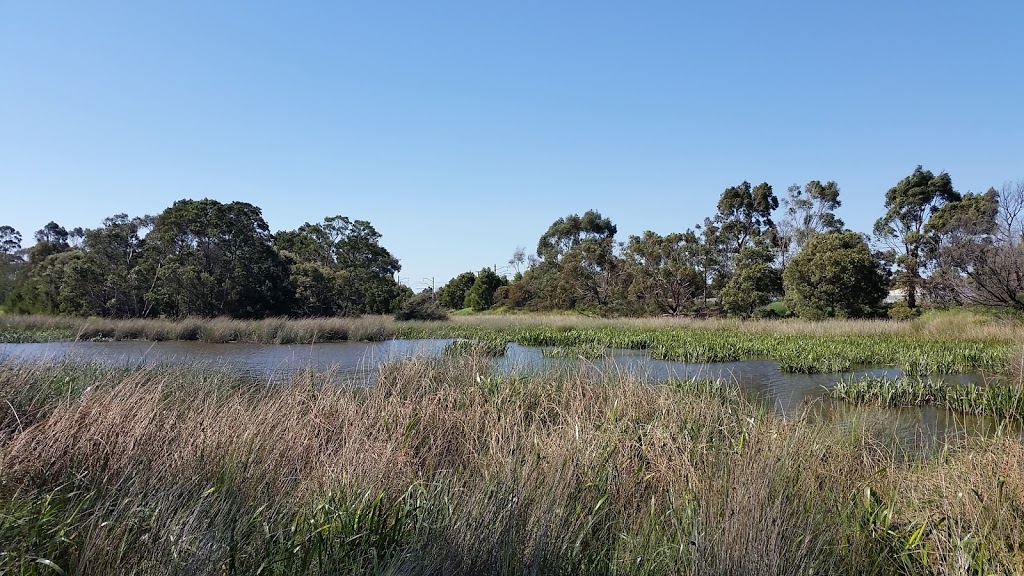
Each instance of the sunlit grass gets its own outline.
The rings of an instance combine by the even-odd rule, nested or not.
[[[487,358],[465,356],[435,360],[418,359],[384,365],[373,387],[338,385],[338,374],[302,373],[280,386],[209,368],[114,369],[103,365],[0,365],[0,572],[22,574],[82,573],[211,574],[665,574],[890,574],[1009,573],[1019,570],[1024,493],[1024,447],[1013,438],[976,439],[909,460],[854,426],[837,429],[811,419],[782,420],[724,383],[697,380],[656,383],[626,372],[564,367],[555,372],[495,375]]]

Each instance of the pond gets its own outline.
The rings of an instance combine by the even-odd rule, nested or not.
[[[612,350],[608,357],[597,360],[546,359],[541,348],[513,344],[508,345],[506,356],[495,360],[495,369],[501,373],[532,371],[581,361],[601,371],[617,370],[643,374],[653,380],[690,377],[704,377],[734,382],[749,396],[763,402],[780,415],[822,418],[841,426],[863,425],[866,419],[879,431],[893,436],[903,444],[925,445],[954,436],[991,435],[999,428],[989,419],[954,414],[944,409],[932,407],[889,409],[856,407],[831,401],[826,396],[827,390],[844,377],[865,375],[895,377],[902,375],[899,369],[879,368],[841,374],[796,374],[780,372],[776,362],[760,360],[699,365],[649,359],[641,350]],[[205,364],[237,370],[261,379],[281,379],[304,369],[335,370],[349,378],[371,383],[381,362],[417,356],[438,357],[452,340],[446,339],[394,340],[378,342],[344,342],[309,345],[215,344],[200,342],[55,342],[36,344],[0,344],[0,360],[29,361],[66,359],[70,358],[135,366],[141,364]],[[943,380],[950,383],[985,383],[986,377],[980,374],[943,375]]]

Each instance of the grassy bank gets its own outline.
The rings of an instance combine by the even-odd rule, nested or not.
[[[808,420],[780,420],[721,384],[693,381],[654,385],[633,375],[574,370],[547,374],[498,377],[488,372],[486,359],[463,357],[432,361],[412,360],[384,367],[373,389],[338,387],[330,374],[304,374],[285,386],[270,386],[202,368],[125,370],[94,366],[0,366],[0,573],[124,573],[129,566],[144,574],[335,574],[339,573],[468,574],[894,574],[1005,573],[1019,571],[1024,513],[1024,445],[1004,437],[951,446],[934,459],[908,458],[891,450],[882,432],[866,429],[837,430]]]
[[[383,317],[306,319],[302,320],[274,319],[247,321],[227,319],[145,320],[117,320],[7,315],[0,318],[0,340],[40,341],[46,334],[83,339],[142,340],[188,340],[282,344],[401,338],[461,338],[491,342],[502,340],[521,344],[595,351],[605,348],[644,349],[652,358],[697,363],[765,359],[776,360],[785,372],[843,372],[862,365],[899,367],[912,374],[934,374],[982,371],[995,373],[1006,371],[1016,346],[1024,337],[1019,325],[963,313],[935,315],[908,322],[878,321],[833,321],[829,322],[702,320],[661,318],[613,320],[563,316],[492,316],[460,317],[444,322],[399,322]]]

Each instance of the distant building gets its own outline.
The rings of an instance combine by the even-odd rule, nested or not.
[[[905,288],[897,288],[889,291],[887,296],[883,302],[887,304],[892,304],[903,301],[906,301],[907,292]]]

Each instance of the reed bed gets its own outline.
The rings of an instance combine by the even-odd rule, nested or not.
[[[894,366],[913,374],[942,374],[972,372],[1005,373],[1024,361],[1014,361],[1021,351],[1016,325],[969,314],[945,314],[910,322],[872,321],[807,322],[663,319],[629,319],[607,320],[560,316],[491,316],[461,317],[445,322],[398,322],[386,317],[291,319],[277,318],[249,321],[222,318],[171,320],[111,320],[7,315],[0,317],[0,337],[37,341],[44,335],[72,335],[79,339],[142,340],[198,340],[215,343],[230,342],[282,344],[401,338],[454,338],[485,342],[501,340],[526,345],[581,349],[619,348],[645,350],[652,358],[693,363],[729,362],[756,359],[776,360],[783,371],[802,373],[839,373],[863,366]]]
[[[505,356],[509,340],[503,338],[491,336],[492,337],[481,338],[468,340],[464,339],[459,339],[452,342],[447,345],[442,353],[446,356],[462,356],[466,355],[496,358]]]
[[[627,318],[600,318],[575,315],[546,315],[540,314],[455,316],[447,323],[493,330],[505,330],[523,328],[585,329],[626,328],[649,330],[674,329],[700,329],[730,331],[754,334],[766,334],[800,336],[899,336],[934,339],[958,339],[976,341],[1013,342],[1024,341],[1024,323],[1015,317],[1002,318],[961,310],[928,312],[921,317],[905,321],[882,319],[838,319],[819,321],[808,321],[796,319],[759,319],[667,317]]]
[[[998,421],[1012,420],[1019,421],[1024,420],[1024,392],[1017,386],[1000,382],[985,385],[967,384],[946,384],[942,380],[919,377],[888,378],[882,377],[864,377],[857,379],[851,378],[838,382],[831,392],[832,397],[856,404],[867,404],[889,407],[901,407],[931,405],[941,406],[958,413],[988,416]]]
[[[797,373],[840,373],[864,366],[894,366],[913,374],[944,374],[974,372],[1005,373],[1017,348],[1012,343],[959,340],[943,340],[896,335],[884,336],[761,334],[740,331],[699,328],[576,328],[528,327],[509,328],[496,332],[490,327],[451,324],[446,327],[434,326],[417,326],[402,328],[400,336],[416,338],[435,336],[474,339],[484,339],[498,334],[506,339],[523,345],[583,349],[613,348],[643,350],[652,358],[697,364],[766,359],[777,361],[782,371]]]
[[[720,382],[692,380],[656,384],[634,374],[566,367],[554,372],[495,375],[487,358],[469,356],[434,360],[417,359],[384,365],[374,386],[339,385],[337,375],[306,373],[278,386],[203,367],[116,369],[102,365],[0,365],[0,510],[0,572],[24,574],[366,574],[896,574],[1011,573],[1021,571],[1021,527],[1024,523],[1024,449],[1018,440],[1001,438],[951,445],[937,457],[901,458],[865,431],[833,429],[810,419],[782,420]]]
[[[543,356],[549,358],[578,359],[589,360],[603,358],[609,356],[609,350],[602,342],[596,341],[595,342],[569,346],[559,346],[551,348],[547,348],[543,350]]]
[[[52,331],[72,337],[76,335],[119,339],[168,340],[201,339],[204,327],[212,335],[242,335],[250,342],[274,343],[279,338],[304,343],[329,340],[387,338],[411,326],[420,333],[434,331],[442,333],[463,328],[500,332],[526,328],[562,330],[580,329],[687,330],[693,329],[788,336],[898,336],[921,339],[960,340],[983,342],[1024,342],[1024,324],[1015,318],[1000,318],[964,311],[928,312],[921,317],[906,321],[882,320],[829,320],[813,322],[795,319],[777,320],[743,320],[728,318],[699,319],[682,317],[622,318],[599,318],[568,314],[558,315],[530,314],[506,315],[490,314],[455,316],[444,322],[397,322],[389,317],[287,319],[283,318],[249,321],[220,318],[154,319],[130,319],[126,320],[37,315],[0,315],[0,334],[33,331]],[[344,338],[351,333],[358,337]]]

